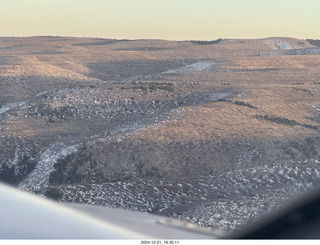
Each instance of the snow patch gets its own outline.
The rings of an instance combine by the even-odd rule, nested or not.
[[[212,61],[199,61],[190,65],[187,65],[183,67],[175,69],[170,70],[163,72],[163,74],[174,73],[182,74],[187,73],[199,72],[204,71],[204,70],[209,68],[215,65],[216,63]]]
[[[282,40],[276,39],[270,39],[266,40],[262,43],[271,48],[275,50],[284,50],[293,49],[302,48],[299,46]]]
[[[1,115],[10,110],[20,106],[24,105],[29,101],[21,101],[17,102],[10,103],[3,105],[0,109],[0,118],[1,116]]]
[[[33,171],[29,174],[27,178],[21,182],[17,187],[22,190],[40,194],[44,194],[49,184],[49,177],[51,173],[54,169],[54,165],[59,158],[65,157],[78,149],[78,145],[66,146],[63,142],[58,142],[53,144],[39,154],[38,163]]]

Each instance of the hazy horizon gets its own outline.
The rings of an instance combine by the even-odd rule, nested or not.
[[[61,38],[75,38],[92,39],[123,40],[133,41],[146,40],[153,40],[174,41],[180,42],[187,41],[214,41],[219,39],[224,40],[252,40],[267,39],[288,38],[306,40],[308,39],[313,40],[318,40],[320,39],[305,37],[307,38],[301,38],[286,36],[277,36],[271,37],[273,36],[254,38],[231,38],[233,37],[227,38],[223,38],[223,37],[215,39],[185,39],[177,40],[161,38],[120,38],[108,37],[88,36],[81,36],[61,35],[45,35],[25,36],[4,36],[0,35],[0,38],[37,38],[45,37],[43,38],[49,37],[56,38],[54,37]]]
[[[194,1],[190,0],[165,0],[159,1],[141,0],[131,1],[123,0],[111,1],[93,0],[89,1],[83,0],[0,0],[1,7],[0,12],[0,36],[56,36],[93,37],[120,39],[154,39],[177,40],[214,40],[219,38],[228,39],[251,39],[273,37],[292,37],[301,39],[306,38],[318,39],[320,36],[317,32],[320,24],[320,16],[317,12],[320,6],[320,2],[315,0],[284,0],[280,1],[272,0],[244,0],[240,1],[232,0],[217,1],[201,0]]]

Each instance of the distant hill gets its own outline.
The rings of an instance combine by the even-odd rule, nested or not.
[[[90,38],[57,37],[0,37],[0,180],[16,186],[21,189],[64,202],[76,202],[116,207],[165,215],[202,225],[229,231],[237,229],[251,220],[255,220],[310,188],[319,186],[320,122],[320,58],[317,40],[301,40],[293,38],[233,39],[219,39],[211,41],[121,40]]]

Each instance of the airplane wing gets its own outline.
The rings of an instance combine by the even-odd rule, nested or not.
[[[38,197],[34,195],[0,183],[0,239],[207,239],[218,238],[215,234],[206,229],[202,229],[194,225],[182,222],[161,216],[154,215],[123,210],[118,209],[77,204],[63,204]]]

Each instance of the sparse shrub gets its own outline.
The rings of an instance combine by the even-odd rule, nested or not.
[[[319,47],[320,47],[320,40],[314,39],[306,39],[306,41],[307,41],[312,45]]]
[[[286,118],[274,116],[270,116],[266,115],[264,116],[260,115],[256,115],[252,117],[259,119],[262,119],[273,122],[279,124],[281,124],[291,126],[300,126],[302,127],[311,129],[319,131],[319,127],[315,125],[303,124],[300,123],[295,120],[291,120]]]
[[[0,173],[0,181],[4,182],[8,184],[15,184],[15,167],[14,165],[10,166],[6,164],[4,164],[1,166]]]
[[[293,151],[294,149],[296,153],[298,152],[304,156],[306,158],[312,158],[318,155],[317,147],[319,147],[319,142],[316,142],[314,138],[310,138],[310,137],[305,139],[301,142],[295,141],[290,141],[288,146],[284,148],[284,152],[289,155],[295,155]],[[289,148],[288,147],[291,147],[291,149]]]
[[[59,119],[65,121],[65,122],[69,122],[71,118],[75,117],[74,116],[74,112],[73,114],[72,110],[76,110],[76,108],[74,107],[66,106],[62,106],[62,107],[51,109],[43,109],[40,111],[40,115],[44,117],[47,117],[47,123],[53,123],[57,121],[54,119]]]
[[[186,104],[186,102],[182,100],[180,100],[176,102],[179,107],[185,106]]]
[[[305,117],[306,119],[312,121],[317,121],[313,118],[315,117]]]
[[[33,171],[36,165],[36,163],[35,161],[31,159],[32,158],[25,153],[24,152],[23,156],[20,156],[18,162],[16,171],[20,177],[20,179],[21,179],[32,171]]]
[[[220,98],[216,101],[219,102],[228,102],[230,101],[225,98]]]
[[[202,41],[194,40],[190,41],[192,44],[197,45],[206,45],[217,44],[221,42],[222,41],[224,40],[220,38],[215,40],[209,41]]]
[[[292,149],[284,148],[284,150],[285,154],[289,155],[293,160],[295,157],[294,153]]]
[[[74,155],[75,154],[71,154],[66,157],[66,158],[59,158],[54,166],[54,171],[52,171],[49,177],[49,183],[53,185],[57,184],[61,184],[64,183],[64,176],[66,173],[65,169],[66,169],[67,164],[70,162]]]
[[[141,174],[142,174],[142,169],[144,165],[143,161],[142,163],[141,161],[136,167],[138,173]]]
[[[303,124],[300,126],[307,128],[309,128],[315,130],[319,130],[319,127],[315,125]]]
[[[159,83],[153,82],[147,85],[149,85],[148,89],[149,87],[150,92],[154,91],[155,90],[161,90],[166,91],[173,92],[174,88],[173,89],[173,84],[171,83]]]
[[[9,184],[13,184],[13,185],[18,183],[24,178],[32,171],[33,171],[36,165],[36,163],[31,157],[26,154],[24,154],[18,158],[18,162],[16,165],[12,165],[4,164],[1,166],[0,173],[0,181],[2,181]]]
[[[163,83],[155,82],[141,83],[134,82],[130,83],[134,86],[129,87],[123,87],[120,89],[135,89],[133,90],[139,89],[144,91],[148,90],[151,92],[155,91],[156,90],[160,90],[172,92],[174,91],[174,88],[172,83],[168,82]]]
[[[271,117],[267,115],[263,116],[261,115],[257,115],[255,116],[254,117],[254,118],[267,120],[278,124],[282,124],[291,126],[300,125],[297,121],[288,119],[287,118],[279,117],[275,116]]]
[[[244,106],[254,109],[259,109],[256,107],[251,105],[251,104],[243,102],[244,101],[234,101],[233,103],[240,106]]]
[[[59,200],[62,196],[60,192],[56,188],[50,187],[50,189],[49,187],[45,193],[45,196],[50,199],[57,200]]]
[[[151,168],[147,170],[143,173],[143,177],[154,178],[154,177],[159,178],[161,178],[161,176],[158,168],[153,166]]]
[[[161,178],[162,176],[159,171],[158,167],[152,166],[147,169],[145,168],[144,167],[145,164],[142,162],[141,162],[136,166],[136,170],[139,176],[143,177],[152,178]]]
[[[143,86],[141,86],[137,85],[137,86],[130,87],[133,89],[139,89],[145,91],[147,90],[147,87]]]

